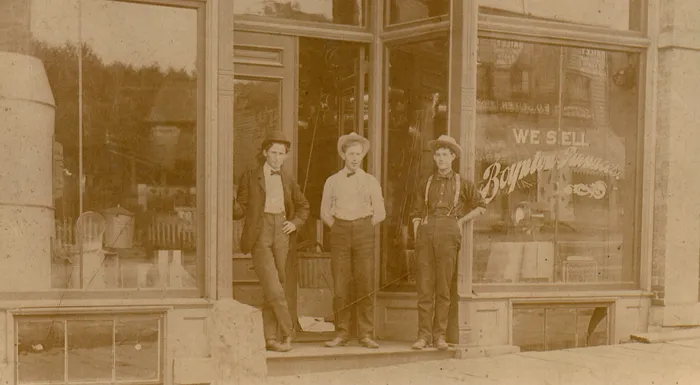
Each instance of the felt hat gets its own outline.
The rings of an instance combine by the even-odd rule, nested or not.
[[[350,133],[345,135],[343,135],[339,138],[337,146],[338,153],[342,155],[344,154],[343,147],[351,143],[356,142],[362,144],[363,150],[363,156],[367,154],[370,148],[370,143],[368,139],[353,132]]]
[[[461,156],[462,150],[459,145],[453,137],[446,135],[441,135],[438,139],[434,140],[430,140],[428,143],[431,150],[434,152],[439,148],[444,147],[450,148],[457,156]]]
[[[291,141],[287,140],[283,133],[280,131],[271,131],[273,132],[269,132],[267,136],[263,141],[261,145],[261,148],[265,148],[269,143],[280,143],[284,144],[288,146],[291,146]]]

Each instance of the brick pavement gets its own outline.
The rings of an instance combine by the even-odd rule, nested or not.
[[[268,385],[332,385],[351,384],[374,385],[463,384],[506,385],[600,385],[693,385],[700,384],[700,339],[652,344],[637,343],[543,352],[528,352],[498,356],[460,360],[456,359],[423,362],[385,367],[305,374],[296,376],[272,377],[268,379]]]

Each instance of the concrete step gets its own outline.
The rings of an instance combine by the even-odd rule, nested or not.
[[[323,347],[321,343],[294,343],[292,351],[285,353],[267,352],[268,376],[284,376],[308,373],[367,368],[372,367],[380,367],[425,361],[450,359],[455,357],[456,351],[452,349],[445,351],[439,351],[434,348],[426,349],[421,351],[411,350],[411,342],[380,341],[380,349],[369,349],[359,346],[355,340],[349,345],[344,347],[332,348]]]

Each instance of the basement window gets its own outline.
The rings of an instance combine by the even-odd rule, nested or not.
[[[519,346],[522,351],[542,351],[559,350],[591,346],[608,345],[610,340],[610,329],[609,304],[546,305],[531,305],[516,305],[513,309],[513,345]]]
[[[163,384],[163,320],[161,314],[145,315],[104,315],[88,316],[81,314],[66,316],[22,316],[15,318],[16,354],[16,375],[18,384],[35,384],[46,383],[66,385],[89,383],[125,384],[129,383],[150,384]]]

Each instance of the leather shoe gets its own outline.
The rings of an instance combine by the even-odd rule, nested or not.
[[[293,348],[291,347],[292,337],[290,336],[283,338],[281,342],[280,340],[280,345],[282,349],[283,352],[286,352],[291,350]]]
[[[449,348],[449,346],[443,338],[438,338],[436,342],[435,341],[435,346],[437,349],[442,351],[450,349]]]
[[[422,350],[426,348],[427,346],[427,342],[425,339],[421,338],[417,339],[412,346],[412,349],[415,350]]]
[[[377,342],[372,339],[368,337],[365,337],[359,340],[359,344],[364,347],[372,349],[376,349],[379,348],[379,344]]]
[[[266,341],[266,348],[268,351],[281,352],[287,352],[291,350],[291,340],[287,341],[285,338],[285,342],[281,342],[276,340],[270,340]]]
[[[325,342],[324,346],[328,347],[332,347],[330,348],[337,347],[345,346],[348,344],[348,340],[342,337],[337,337],[333,339],[333,340]]]

